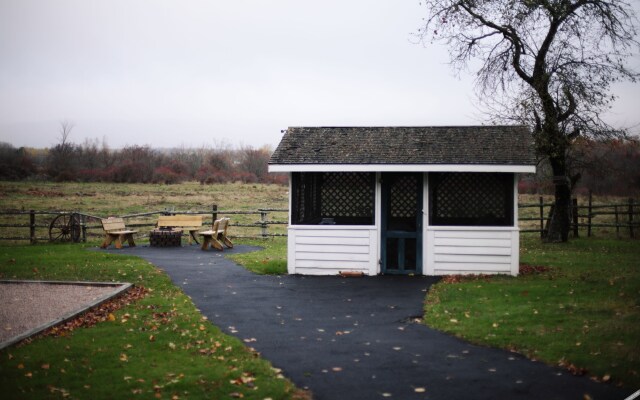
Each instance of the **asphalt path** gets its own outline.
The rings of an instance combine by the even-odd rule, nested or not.
[[[625,399],[633,391],[591,381],[586,377],[573,376],[564,370],[530,360],[520,355],[502,350],[473,345],[415,322],[415,317],[421,316],[425,294],[437,278],[427,277],[382,276],[357,278],[297,276],[266,276],[254,274],[224,257],[228,254],[259,250],[255,247],[239,246],[223,252],[203,251],[196,245],[171,248],[154,248],[139,246],[106,252],[135,255],[144,258],[166,272],[177,286],[181,287],[206,317],[226,333],[237,337],[258,351],[298,386],[311,391],[314,399],[472,399]]]

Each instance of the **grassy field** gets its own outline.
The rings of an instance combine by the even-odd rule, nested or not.
[[[259,184],[239,184],[201,185],[195,182],[190,182],[174,185],[84,183],[18,182],[0,182],[0,211],[10,210],[25,211],[31,210],[44,211],[75,211],[99,217],[118,216],[158,211],[171,210],[186,212],[210,211],[214,204],[222,211],[246,211],[260,208],[271,209],[286,209],[288,205],[288,186]],[[55,215],[36,215],[36,237],[48,240],[48,226]],[[157,220],[157,215],[145,217],[126,218],[127,225],[148,225],[138,229],[143,237]],[[0,215],[0,224],[29,224],[29,215]],[[29,237],[29,229],[23,228],[1,228],[0,237]],[[241,215],[231,214],[232,224],[251,224],[260,220],[260,214]],[[230,234],[235,236],[258,235],[261,228],[232,227]],[[89,238],[96,239],[102,235],[102,230],[98,221],[90,221]],[[275,212],[269,214],[268,219],[272,221],[287,221],[287,212]],[[285,225],[272,225],[269,229],[269,233],[285,233]],[[211,224],[211,214],[206,217],[205,223]]]
[[[213,398],[282,399],[305,398],[305,394],[299,391],[275,369],[237,339],[226,335],[202,317],[190,299],[161,272],[145,261],[134,257],[89,252],[81,245],[28,245],[0,247],[0,279],[119,281],[132,282],[149,290],[147,296],[114,313],[114,318],[89,328],[79,328],[64,336],[39,338],[27,345],[0,350],[0,384],[3,399],[88,398],[116,398],[209,399]]]
[[[640,248],[638,241],[610,240],[616,233],[611,229],[593,230],[598,239],[579,239],[565,245],[540,244],[537,234],[522,234],[521,260],[526,263],[551,267],[547,272],[513,278],[504,277],[437,284],[429,294],[425,311],[425,320],[429,325],[477,343],[512,349],[551,364],[560,364],[576,371],[585,369],[598,379],[640,387],[640,348],[636,343],[640,333]],[[189,183],[177,185],[14,183],[0,182],[0,210],[75,210],[100,216],[119,215],[169,209],[184,211],[209,210],[214,203],[222,210],[250,210],[260,208],[287,208],[288,188],[283,186],[242,184],[204,185]],[[99,260],[92,264],[80,246],[6,246],[1,247],[0,272],[5,279],[14,275],[27,278],[132,280],[145,285],[164,287],[159,292],[168,293],[171,305],[160,303],[168,309],[179,303],[188,309],[189,321],[182,329],[200,327],[199,315],[187,298],[149,265],[139,260]],[[70,338],[44,339],[13,352],[1,354],[0,373],[4,376],[6,371],[27,390],[45,391],[46,383],[32,379],[51,372],[38,370],[40,359],[33,356],[56,340],[84,341],[80,351],[91,353],[106,348],[106,344],[95,344],[95,332],[117,326],[100,326],[76,332]],[[258,273],[277,274],[286,272],[286,238],[243,242],[265,246],[265,251],[234,256],[234,260]],[[144,316],[144,307],[164,300],[154,295],[144,300],[144,306],[136,306],[121,313]],[[255,221],[257,216],[232,216],[232,221],[244,223]],[[521,196],[520,203],[536,203],[538,196]],[[621,202],[625,200],[612,198],[597,198],[596,203]],[[215,328],[205,323],[206,333],[221,335]],[[190,342],[177,342],[178,338],[170,338],[177,347],[188,347]],[[273,214],[269,219],[286,220],[286,213]],[[129,344],[148,350],[142,343],[133,344],[125,335],[125,347]],[[222,387],[226,378],[214,374],[210,382],[220,379]],[[95,245],[101,232],[98,228],[90,244]],[[69,359],[62,347],[55,356]],[[213,340],[235,343],[234,339],[221,337]],[[28,364],[32,376],[25,380],[24,375]],[[535,209],[526,209],[521,215],[535,214]],[[282,393],[291,393],[291,387],[284,384]],[[113,362],[112,368],[132,365]],[[238,227],[232,227],[232,234],[245,231]],[[174,379],[176,372],[166,372],[165,376]],[[174,369],[172,364],[157,367],[161,369]],[[153,277],[151,284],[130,277],[139,277],[145,281]],[[25,367],[17,371],[11,369],[21,364]],[[116,353],[120,355],[123,348],[115,346]],[[284,226],[276,226],[280,233],[284,231]],[[129,390],[134,381],[127,379]],[[107,262],[117,267],[107,269]],[[162,382],[157,374],[152,380]],[[126,329],[117,332],[128,335]]]
[[[196,182],[189,182],[173,185],[90,183],[16,182],[0,182],[0,211],[26,211],[30,210],[45,211],[75,211],[100,217],[115,215],[119,216],[149,212],[170,210],[192,212],[208,212],[215,203],[221,211],[242,211],[263,209],[286,209],[288,205],[288,186],[276,185],[234,183],[230,184],[202,185]],[[36,215],[36,237],[48,240],[48,226],[55,215]],[[29,215],[0,215],[0,224],[29,224]],[[230,214],[233,224],[249,225],[258,221],[261,217],[255,214],[245,215]],[[0,228],[0,237],[29,237],[28,228]],[[127,224],[152,226],[157,220],[157,215],[127,218]],[[260,234],[260,227],[233,227],[231,235],[254,236]],[[594,204],[624,204],[628,199],[609,197],[594,197]],[[597,237],[616,237],[616,228],[594,228],[593,235]],[[534,207],[520,209],[520,218],[538,218],[539,210]],[[97,221],[91,221],[88,236],[93,239],[99,237],[102,231]],[[268,221],[287,221],[287,212],[273,212],[268,215]],[[538,195],[520,195],[520,204],[538,204]],[[521,228],[539,228],[539,221],[520,221]],[[285,225],[269,225],[269,233],[285,233]],[[614,216],[600,216],[593,222],[602,223],[613,223]],[[552,196],[543,196],[545,204],[552,204]],[[621,237],[628,237],[628,230],[621,229]],[[587,198],[579,198],[579,204],[585,205]],[[536,237],[537,233],[526,233],[524,237]],[[140,228],[141,236],[145,236],[147,228]],[[212,223],[209,215],[205,223]],[[585,223],[586,219],[582,217],[580,223]],[[586,236],[584,228],[581,235]],[[626,217],[620,215],[621,221]]]
[[[547,272],[516,277],[495,277],[472,280],[446,280],[434,286],[428,294],[425,309],[425,321],[428,325],[476,343],[510,349],[550,364],[564,366],[575,372],[587,373],[600,380],[626,384],[632,387],[640,387],[640,284],[640,246],[639,241],[591,239],[574,240],[567,244],[542,244],[539,240],[527,239],[521,243],[521,262],[532,265],[551,267]]]

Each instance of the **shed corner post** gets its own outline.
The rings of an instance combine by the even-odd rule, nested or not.
[[[296,239],[295,237],[296,233],[294,228],[289,227],[288,231],[287,244],[287,274],[296,274],[295,257],[295,243]]]
[[[512,245],[512,251],[511,262],[510,273],[512,276],[516,276],[519,274],[519,270],[520,262],[519,264],[520,248],[520,239],[519,230],[515,229],[513,232],[511,241]]]
[[[510,274],[513,276],[517,276],[519,272],[520,240],[519,217],[519,190],[518,186],[519,180],[519,175],[514,172],[513,207],[513,227],[511,241],[512,248],[511,251],[511,259]]]
[[[519,221],[519,190],[518,186],[519,180],[519,174],[515,173],[514,172],[513,195],[513,226],[518,229]]]

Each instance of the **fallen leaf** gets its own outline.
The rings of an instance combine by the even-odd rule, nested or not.
[[[47,370],[51,367],[50,366],[49,364],[42,364],[41,367],[42,369]]]

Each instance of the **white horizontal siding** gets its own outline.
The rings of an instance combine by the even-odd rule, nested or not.
[[[481,230],[473,230],[455,231],[449,230],[439,231],[435,231],[435,238],[451,238],[474,239],[511,239],[511,231]]]
[[[432,254],[449,254],[472,255],[505,255],[510,256],[512,253],[511,248],[503,247],[477,247],[472,245],[474,244],[470,242],[467,246],[439,246],[431,244],[434,248]]]
[[[435,246],[438,247],[470,247],[468,246],[491,248],[511,248],[511,239],[490,239],[464,238],[439,238],[435,237]]]
[[[436,262],[452,262],[475,263],[488,263],[505,264],[509,264],[511,260],[510,255],[474,255],[452,254],[435,254],[434,257]]]
[[[298,236],[296,243],[299,244],[327,245],[352,245],[369,246],[369,237],[344,237],[310,236]]]
[[[350,253],[346,252],[336,253],[305,252],[298,250],[296,256],[296,260],[316,260],[353,261],[357,261],[368,262],[369,258],[369,253]]]
[[[297,252],[326,252],[330,246],[330,253],[364,253],[368,254],[370,250],[369,244],[365,245],[352,245],[334,244],[336,245],[328,244],[297,244],[296,249]]]
[[[499,273],[516,275],[518,271],[519,256],[518,251],[519,243],[518,230],[511,227],[501,228],[494,227],[485,229],[477,227],[470,228],[464,227],[429,227],[426,233],[425,246],[427,250],[426,257],[426,270],[428,275],[468,274],[494,274]]]
[[[342,271],[362,272],[366,274],[375,274],[377,265],[377,231],[374,226],[366,227],[324,226],[289,226],[288,253],[289,273],[312,275],[335,275]]]

